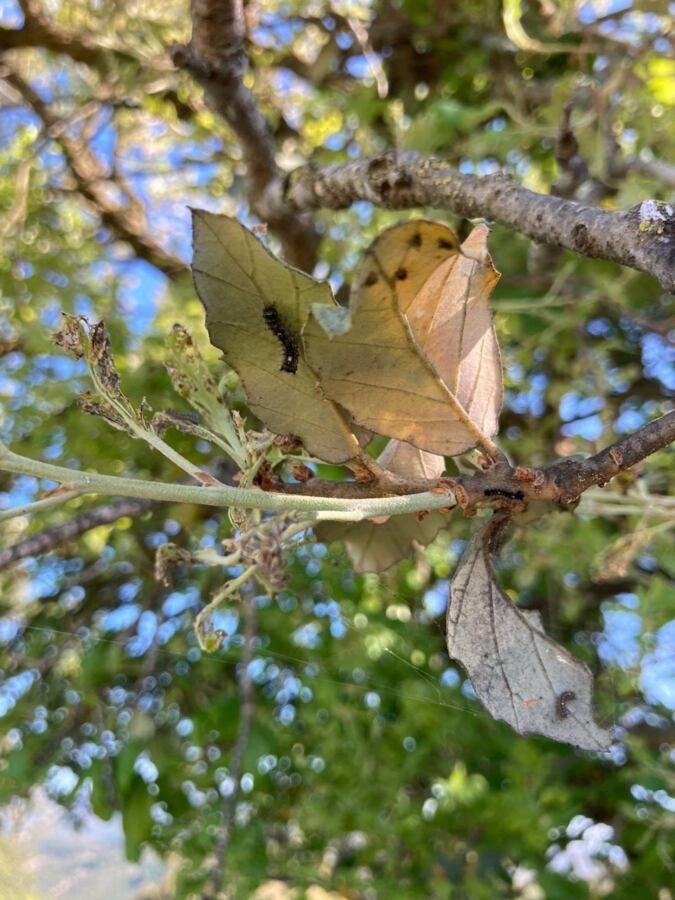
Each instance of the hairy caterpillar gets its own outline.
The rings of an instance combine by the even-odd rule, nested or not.
[[[520,490],[513,491],[497,488],[488,488],[483,491],[484,496],[489,497],[502,497],[506,499],[521,501],[524,500],[525,496],[524,492]]]
[[[558,719],[566,719],[569,713],[567,706],[570,702],[576,699],[576,694],[572,691],[567,690],[557,696],[556,701],[556,714]]]
[[[298,344],[282,321],[278,311],[273,305],[267,305],[263,311],[263,318],[266,325],[279,341],[283,348],[283,359],[279,370],[285,372],[293,374],[297,372],[299,357]]]

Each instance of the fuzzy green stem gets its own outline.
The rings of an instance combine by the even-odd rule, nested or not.
[[[227,486],[198,486],[174,484],[85,472],[38,461],[14,453],[0,443],[0,469],[9,472],[28,475],[69,485],[83,493],[88,493],[145,498],[164,502],[187,503],[217,507],[233,507],[245,509],[258,509],[279,512],[350,512],[363,518],[405,514],[426,510],[454,507],[457,503],[453,494],[422,493],[382,498],[348,499],[275,493]]]
[[[93,365],[89,363],[90,376],[99,395],[114,408],[131,433],[137,438],[145,441],[148,445],[162,454],[175,465],[199,482],[203,482],[203,471],[176,451],[152,430],[140,424],[136,419],[132,411],[112,393],[106,388]]]

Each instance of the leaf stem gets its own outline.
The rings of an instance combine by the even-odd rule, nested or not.
[[[203,482],[203,473],[200,469],[171,447],[156,433],[138,421],[131,410],[110,391],[106,389],[94,366],[88,361],[89,372],[97,391],[101,397],[113,407],[131,433],[137,438],[145,441],[148,445],[162,454],[175,465],[199,482]]]

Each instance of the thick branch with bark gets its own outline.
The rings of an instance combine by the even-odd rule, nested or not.
[[[250,203],[257,215],[278,233],[286,260],[309,272],[315,266],[318,238],[310,218],[301,216],[289,207],[279,202],[283,183],[283,174],[276,163],[274,141],[269,123],[258,107],[256,98],[242,80],[249,66],[245,50],[246,26],[242,0],[192,0],[193,33],[190,45],[172,47],[172,57],[176,65],[189,71],[203,87],[208,105],[229,124],[241,143],[248,170]]]
[[[339,209],[348,207],[356,200],[365,200],[388,209],[402,209],[421,206],[448,210],[468,218],[486,218],[519,232],[532,240],[564,248],[588,257],[605,259],[653,275],[664,289],[675,293],[675,205],[649,199],[625,211],[610,212],[553,196],[539,194],[518,185],[502,173],[482,177],[462,174],[440,160],[406,152],[319,168],[305,166],[295,171],[288,180],[283,199],[299,211],[324,208]]]
[[[472,511],[479,507],[498,507],[540,501],[547,501],[569,506],[592,486],[606,484],[617,475],[675,441],[675,410],[652,422],[600,452],[583,460],[563,461],[541,469],[498,465],[479,476],[463,476],[441,480],[455,495],[458,505],[467,511]],[[291,495],[323,495],[331,497],[372,498],[378,491],[377,485],[355,482],[339,482],[315,479],[303,484],[291,484],[284,486],[283,491]]]

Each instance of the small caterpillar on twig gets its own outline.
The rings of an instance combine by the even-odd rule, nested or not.
[[[497,488],[488,488],[483,491],[484,497],[502,497],[506,499],[521,501],[525,499],[525,495],[523,491],[519,490],[513,491]]]
[[[279,341],[283,348],[284,353],[280,370],[294,375],[297,371],[299,358],[299,352],[297,342],[282,321],[278,311],[273,305],[267,305],[263,311],[263,318],[266,325]]]

